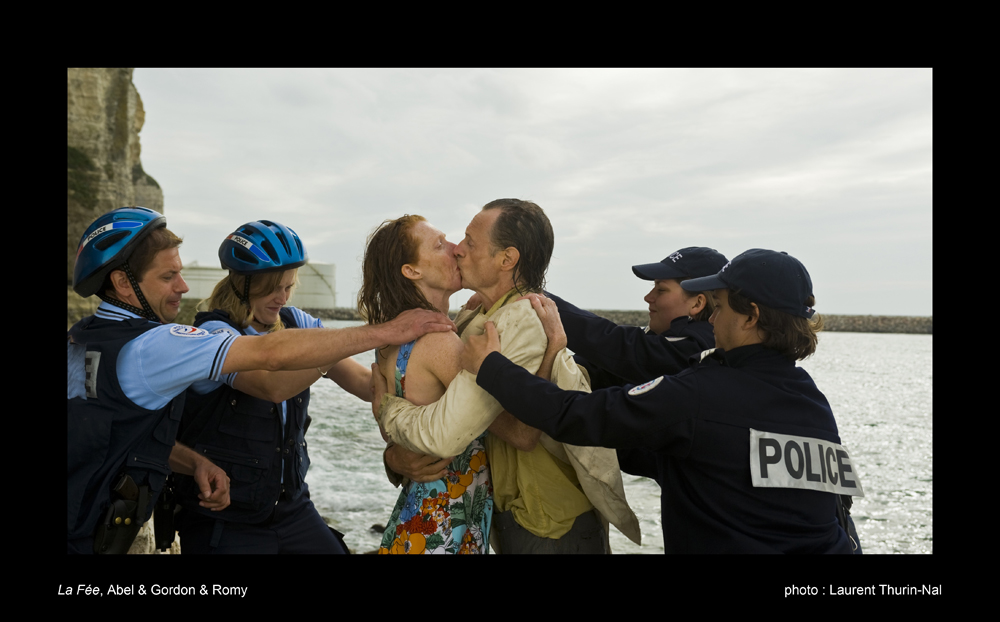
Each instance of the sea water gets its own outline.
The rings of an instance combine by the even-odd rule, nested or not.
[[[932,335],[849,333],[822,333],[817,353],[801,363],[830,401],[838,426],[842,444],[849,450],[866,497],[855,498],[852,512],[865,554],[932,553]],[[344,534],[347,545],[359,554],[377,550],[382,536],[375,526],[385,526],[400,491],[387,481],[382,460],[384,445],[369,405],[328,380],[314,383],[310,411],[313,420],[307,436],[311,465],[307,477],[313,502],[326,521]],[[627,497],[640,522],[642,545],[635,545],[612,526],[610,540],[613,553],[663,553],[659,487],[655,481],[622,473]],[[373,351],[353,357],[367,367],[375,361]],[[359,322],[323,320],[327,327],[356,326]]]

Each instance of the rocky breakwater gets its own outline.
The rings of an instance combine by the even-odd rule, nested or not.
[[[825,331],[836,332],[896,333],[925,334],[932,334],[932,316],[897,316],[845,315],[823,315]]]
[[[100,215],[118,207],[137,205],[163,212],[164,206],[163,194],[157,182],[143,170],[140,159],[139,133],[143,126],[145,117],[142,101],[132,81],[133,68],[68,68],[67,73],[67,183],[68,197],[67,220],[67,270],[68,326],[94,311],[99,301],[94,297],[85,300],[72,292],[72,276],[78,242],[87,226]]]
[[[905,316],[833,315],[823,314],[824,331],[835,332],[901,333],[920,334],[932,334],[932,316]],[[612,321],[619,325],[644,326],[648,323],[648,315],[647,311],[615,310],[590,310],[594,314]],[[347,308],[336,309],[315,309],[306,311],[318,317],[340,320],[362,321],[356,310]],[[452,318],[456,315],[455,311],[448,312]]]
[[[835,332],[898,333],[923,334],[932,334],[932,316],[884,316],[862,315],[844,315],[822,314],[824,324],[823,331]],[[610,320],[620,325],[645,326],[648,322],[648,312],[641,311],[590,310],[595,314]]]

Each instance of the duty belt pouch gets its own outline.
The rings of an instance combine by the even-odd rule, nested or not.
[[[145,508],[149,495],[148,486],[137,487],[129,475],[123,475],[112,492],[112,501],[102,521],[97,525],[94,535],[94,553],[99,554],[126,554],[142,525],[138,515],[141,508]]]
[[[174,491],[173,475],[169,476],[153,510],[154,539],[156,548],[161,551],[167,551],[176,539],[176,530],[175,521],[177,510],[177,506]]]

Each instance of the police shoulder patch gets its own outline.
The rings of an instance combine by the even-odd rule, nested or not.
[[[206,330],[192,326],[176,324],[172,326],[169,330],[170,335],[181,337],[204,337],[209,334]]]
[[[657,386],[663,379],[663,375],[655,379],[634,387],[628,391],[628,395],[635,396],[648,392]]]

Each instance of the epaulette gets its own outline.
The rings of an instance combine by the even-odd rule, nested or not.
[[[695,354],[691,355],[688,360],[690,367],[695,367],[703,363],[707,359],[716,361],[721,365],[726,365],[726,361],[724,351],[718,348],[712,348]]]

